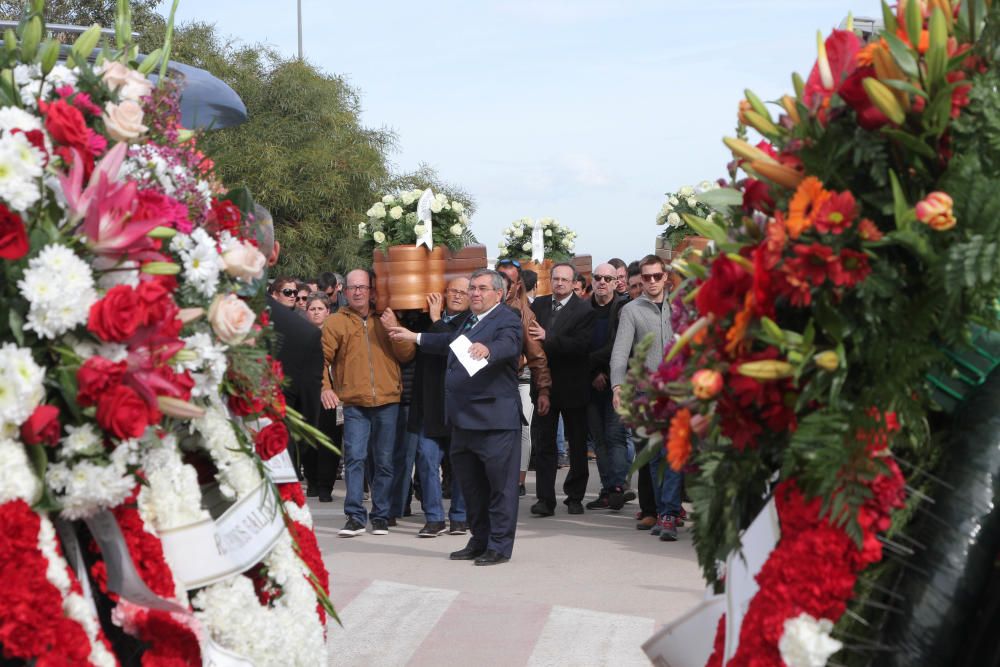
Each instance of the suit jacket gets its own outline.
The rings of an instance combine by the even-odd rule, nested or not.
[[[417,349],[416,366],[413,393],[407,426],[408,431],[415,433],[423,431],[425,435],[435,438],[442,438],[450,436],[450,430],[445,421],[445,382],[447,367],[447,356],[440,354],[436,354],[421,346]],[[426,328],[425,333],[442,333],[451,335],[460,330],[471,312],[465,310],[447,323],[443,317]]]
[[[283,389],[287,402],[302,413],[308,423],[317,425],[321,408],[320,395],[322,388],[324,361],[320,329],[288,308],[268,297],[267,301],[270,311],[270,318],[277,336],[274,356],[281,363],[287,382]]]
[[[448,347],[453,340],[463,333],[461,328],[454,332],[421,334],[420,345],[422,351],[447,355],[445,382],[445,418],[448,426],[471,430],[519,430],[523,422],[517,376],[519,360],[522,348],[522,318],[501,303],[464,335],[471,341],[484,344],[490,351],[486,366],[471,377]]]
[[[594,312],[589,302],[581,299],[573,294],[553,322],[553,295],[537,297],[531,306],[539,323],[546,332],[544,347],[552,377],[551,404],[556,407],[572,408],[586,406],[590,397],[590,364],[589,355],[594,317]]]

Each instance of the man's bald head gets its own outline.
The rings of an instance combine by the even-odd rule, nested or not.
[[[600,305],[606,305],[614,298],[617,281],[617,270],[611,263],[603,263],[594,268],[593,275],[593,295],[596,302]]]

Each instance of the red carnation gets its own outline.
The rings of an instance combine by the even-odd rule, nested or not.
[[[89,314],[87,328],[104,341],[115,342],[125,341],[133,335],[146,318],[145,307],[136,290],[126,285],[117,285],[107,292],[103,298],[92,305]]]
[[[60,435],[59,410],[55,406],[47,405],[41,405],[36,408],[31,416],[21,425],[20,432],[21,438],[24,443],[30,445],[42,444],[53,446],[58,442]]]
[[[279,454],[287,449],[289,436],[287,428],[283,422],[273,422],[259,431],[255,439],[255,448],[258,455],[265,461],[270,459]]]
[[[29,243],[25,227],[22,218],[16,213],[11,211],[0,202],[0,258],[8,260],[15,260],[24,256],[28,252]]]
[[[116,363],[99,356],[95,356],[86,360],[81,366],[77,373],[77,380],[78,386],[77,401],[81,406],[86,407],[95,405],[103,394],[107,393],[110,389],[120,384],[127,370],[127,365],[124,361]]]
[[[159,414],[152,410],[136,391],[124,385],[117,385],[104,394],[99,398],[96,417],[98,423],[102,429],[119,439],[139,438],[150,423],[159,421]]]
[[[746,292],[752,287],[752,276],[743,266],[731,260],[725,255],[721,255],[713,261],[711,268],[711,276],[700,288],[696,297],[696,304],[700,313],[704,315],[711,313],[719,317],[724,317],[743,304]]]

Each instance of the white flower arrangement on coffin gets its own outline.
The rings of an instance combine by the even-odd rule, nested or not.
[[[418,205],[426,190],[415,189],[386,195],[366,211],[367,222],[359,223],[358,232],[360,238],[373,248],[378,247],[384,250],[392,245],[414,245],[421,234],[426,231],[418,215]],[[456,200],[449,200],[444,193],[435,193],[429,207],[432,223],[431,235],[434,246],[443,245],[453,250],[458,250],[474,240],[469,229],[470,221],[463,204]]]
[[[526,217],[513,221],[503,232],[503,238],[498,247],[499,257],[531,261],[536,230],[540,231],[540,238],[544,251],[544,259],[556,261],[567,261],[574,256],[577,233],[553,218],[546,217],[536,220]]]
[[[661,237],[671,244],[675,244],[685,237],[697,234],[683,220],[683,214],[689,214],[708,219],[712,214],[712,208],[697,199],[699,195],[709,191],[719,189],[720,185],[711,181],[702,181],[696,186],[683,186],[675,192],[666,193],[666,199],[656,217],[656,224],[664,227]]]

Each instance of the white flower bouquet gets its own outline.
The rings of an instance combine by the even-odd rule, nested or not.
[[[533,241],[536,229],[540,231],[545,260],[566,261],[574,257],[576,233],[553,218],[547,217],[536,220],[526,217],[513,221],[503,232],[503,239],[499,244],[499,257],[523,260],[531,260],[533,253]]]
[[[664,227],[660,236],[670,243],[675,244],[685,237],[696,235],[695,231],[684,222],[683,214],[689,214],[708,219],[712,214],[712,208],[697,199],[701,194],[721,187],[716,183],[708,180],[700,182],[696,187],[687,185],[680,188],[675,192],[666,192],[666,199],[656,217],[656,224]]]
[[[411,245],[417,243],[417,238],[426,232],[425,223],[419,219],[417,211],[418,204],[425,190],[415,189],[384,196],[366,212],[368,220],[358,224],[359,237],[369,245],[384,250],[393,245]],[[473,240],[468,228],[470,223],[463,204],[456,200],[449,200],[444,193],[436,193],[430,205],[432,242],[434,246],[443,245],[453,250],[462,248]]]

